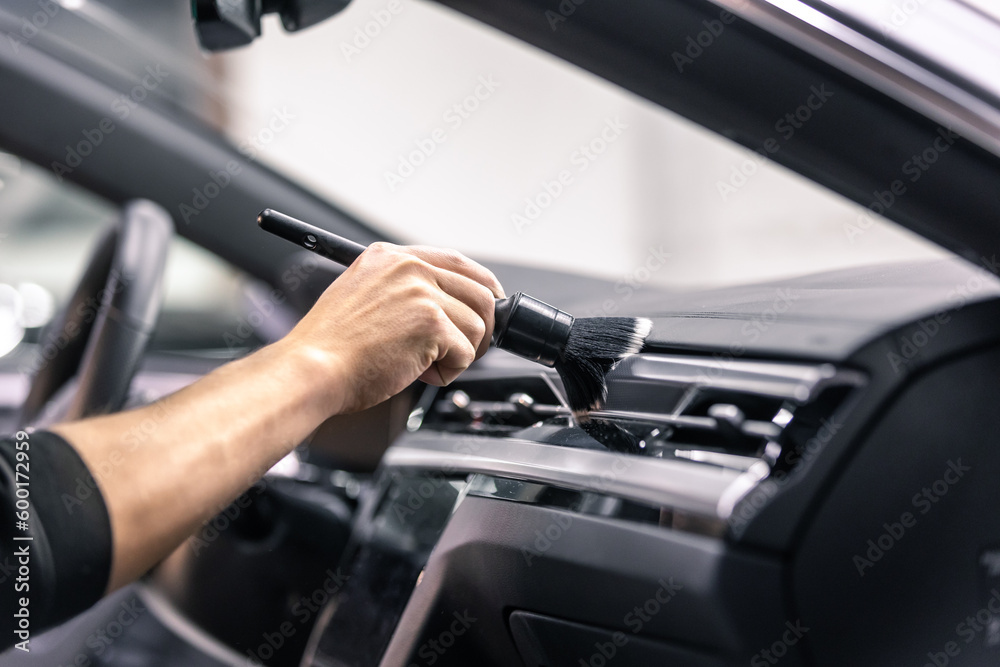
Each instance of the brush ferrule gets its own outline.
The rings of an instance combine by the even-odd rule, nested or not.
[[[495,346],[499,348],[549,367],[554,366],[567,342],[574,319],[571,315],[543,302],[519,292],[505,299],[497,299],[495,305],[495,324],[492,341]]]

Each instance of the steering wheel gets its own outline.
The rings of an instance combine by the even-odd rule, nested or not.
[[[116,411],[123,406],[128,396],[129,386],[155,327],[162,299],[164,272],[169,243],[174,230],[170,216],[162,207],[148,200],[133,200],[123,207],[119,221],[105,232],[96,246],[83,275],[67,305],[48,326],[40,341],[39,352],[30,370],[34,372],[27,397],[21,407],[20,425],[42,427],[61,421]]]

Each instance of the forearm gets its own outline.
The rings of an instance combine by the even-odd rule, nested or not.
[[[71,443],[96,477],[110,514],[113,538],[113,564],[108,590],[113,590],[136,578],[168,554],[203,523],[260,478],[269,467],[288,453],[338,407],[338,397],[328,394],[332,369],[330,360],[286,339],[216,370],[190,386],[149,406],[121,413],[57,426],[51,429]]]
[[[222,367],[181,391],[145,408],[51,428],[70,443],[96,478],[110,518],[113,556],[108,590],[114,590],[144,573],[264,474],[269,467],[288,453],[326,418],[339,412],[362,410],[394,395],[417,379],[445,385],[488,348],[493,322],[494,298],[503,297],[503,290],[491,272],[457,253],[430,248],[406,248],[380,243],[374,244],[333,283],[287,337],[246,358]]]

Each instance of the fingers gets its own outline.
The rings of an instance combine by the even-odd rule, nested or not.
[[[462,254],[454,250],[425,246],[411,246],[403,249],[434,266],[466,277],[488,288],[496,298],[502,298],[506,296],[502,287],[493,273],[481,265]]]
[[[451,382],[488,349],[494,323],[495,299],[505,294],[492,272],[454,251],[423,247],[413,248],[375,242],[334,282],[299,328],[301,339],[314,347],[323,348],[345,369],[345,386],[349,387],[341,409],[358,410],[394,394],[417,378],[440,387]],[[361,374],[374,356],[383,360],[374,373]],[[329,336],[333,322],[338,335]]]
[[[479,358],[488,350],[494,326],[495,298],[504,298],[504,290],[492,272],[458,252],[451,250],[424,246],[404,247],[387,244],[373,244],[378,250],[408,254],[417,259],[420,263],[410,266],[414,271],[432,280],[438,289],[467,306],[472,312],[467,312],[448,304],[447,300],[442,300],[442,305],[461,331],[466,334],[476,350],[475,358]],[[478,317],[478,321],[472,317],[473,313]]]
[[[468,337],[455,325],[451,324],[439,335],[444,339],[439,341],[439,358],[431,364],[429,368],[420,375],[419,379],[429,384],[440,386],[445,386],[449,384],[465,370],[476,359],[476,349],[471,343]]]
[[[476,350],[475,358],[481,357],[488,349],[494,325],[495,303],[493,292],[483,285],[456,273],[434,268],[433,273],[437,285],[446,298],[442,302],[445,311],[463,334],[465,334]]]

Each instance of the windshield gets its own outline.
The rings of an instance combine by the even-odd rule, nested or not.
[[[358,1],[330,21],[289,37],[275,21],[265,21],[265,36],[250,47],[211,58],[221,63],[229,102],[227,134],[244,152],[298,179],[392,237],[406,242],[453,246],[475,257],[574,272],[617,281],[641,268],[656,264],[649,283],[673,289],[735,284],[851,266],[938,257],[947,253],[913,234],[875,215],[782,167],[589,73],[463,16],[428,2]],[[775,142],[793,142],[795,129],[823,110],[823,91],[804,91],[802,107],[775,121]]]

